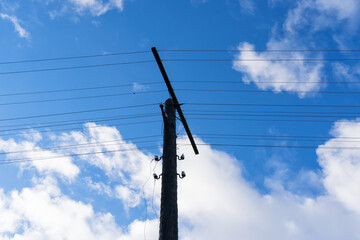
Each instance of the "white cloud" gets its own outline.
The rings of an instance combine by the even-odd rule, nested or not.
[[[137,83],[133,83],[133,91],[136,92],[140,92],[148,89],[148,86]]]
[[[79,14],[81,15],[87,12],[95,16],[99,16],[102,15],[108,11],[113,9],[117,9],[121,11],[123,10],[123,0],[111,0],[104,2],[101,0],[69,0],[72,5],[74,10]]]
[[[68,180],[72,180],[78,175],[80,171],[78,167],[73,163],[71,157],[66,156],[62,153],[43,149],[38,146],[38,141],[42,139],[39,135],[39,133],[34,133],[33,136],[36,136],[31,140],[25,141],[21,141],[17,142],[13,139],[6,140],[0,139],[0,151],[7,153],[7,159],[10,161],[21,161],[26,160],[20,164],[24,168],[31,167],[35,167],[40,174],[51,174],[55,173]]]
[[[125,207],[126,208],[133,207],[137,206],[140,202],[140,194],[134,189],[130,189],[130,188],[126,186],[119,185],[115,187],[116,197],[122,200]]]
[[[240,7],[241,7],[243,11],[253,14],[255,9],[255,8],[254,4],[252,0],[239,0]]]
[[[335,79],[340,82],[342,81],[347,82],[353,82],[358,83],[360,84],[360,64],[356,64],[352,66],[342,63],[338,62],[333,64],[332,63],[332,67],[334,75],[336,78]],[[352,84],[351,85],[352,87],[357,86],[357,87],[360,86],[360,85],[357,84],[356,85]]]
[[[187,171],[187,177],[179,182],[179,212],[182,226],[188,226],[183,232],[183,239],[236,239],[240,236],[245,239],[291,239],[295,240],[299,239],[357,239],[360,232],[357,226],[360,222],[360,215],[355,212],[348,212],[343,206],[330,196],[326,195],[313,198],[309,198],[284,191],[273,192],[267,195],[262,195],[241,177],[241,169],[236,159],[222,152],[213,150],[208,147],[199,146],[200,155],[196,156],[192,153],[191,147],[182,148],[178,151],[186,154],[186,160],[181,163],[181,170]],[[358,187],[356,183],[349,182],[354,187]],[[197,142],[202,143],[198,138]]]
[[[28,31],[21,26],[21,22],[17,17],[8,15],[9,14],[0,13],[0,16],[2,19],[10,21],[13,25],[15,30],[21,38],[25,38],[28,39],[30,35]]]
[[[323,80],[322,73],[323,64],[318,64],[302,62],[286,62],[266,61],[270,59],[306,58],[302,53],[291,52],[287,54],[275,54],[272,52],[265,52],[259,53],[252,51],[241,51],[244,50],[254,50],[254,46],[248,43],[242,43],[237,47],[240,51],[233,63],[233,68],[236,70],[244,73],[243,81],[246,83],[254,82],[260,89],[269,89],[275,92],[290,91],[299,91],[298,95],[303,98],[309,92],[317,91],[320,87],[318,83]],[[270,42],[267,47],[271,48],[275,45],[282,45],[282,44]],[[245,61],[249,59],[256,61]]]
[[[360,200],[358,188],[360,181],[359,177],[360,161],[357,152],[328,151],[318,147],[317,153],[324,175],[318,175],[311,181],[323,181],[328,193],[315,197],[308,197],[290,192],[284,188],[267,194],[262,194],[242,177],[242,168],[239,160],[223,152],[212,149],[208,146],[199,145],[200,154],[195,156],[191,147],[182,145],[189,142],[186,138],[179,137],[179,147],[178,154],[185,153],[185,161],[179,161],[178,171],[186,171],[187,177],[179,181],[179,228],[181,240],[204,239],[213,240],[222,239],[237,240],[239,235],[246,239],[258,240],[269,239],[287,239],[298,240],[327,239],[332,240],[343,239],[356,240],[360,234],[360,212],[357,204]],[[7,193],[0,191],[0,216],[7,216],[6,220],[0,219],[0,239],[111,239],[128,240],[143,239],[144,222],[134,219],[130,225],[118,226],[112,214],[95,212],[93,206],[64,195],[51,175],[43,173],[46,177],[35,182],[33,187],[29,187]],[[112,190],[104,183],[89,181],[91,188],[117,198],[127,207],[139,206],[140,192],[149,175],[150,157],[137,149],[133,151],[93,155],[79,158],[82,164],[86,163],[103,171],[111,179],[122,181]],[[52,138],[53,143],[64,145],[105,141],[120,140],[118,145],[95,144],[84,149],[79,147],[71,151],[75,153],[110,150],[133,149],[136,145],[124,141],[118,131],[114,127],[99,126],[93,129],[94,123],[87,123],[84,132],[63,133]],[[334,138],[324,145],[332,146],[339,137],[360,135],[360,123],[350,121],[346,123],[336,123],[332,131]],[[147,220],[147,239],[156,239],[158,234],[158,219]],[[144,189],[146,199],[151,203],[153,186],[147,184]],[[157,211],[160,201],[160,190],[156,188],[154,201]],[[313,175],[305,173],[305,178]],[[203,143],[200,138],[196,143]]]
[[[53,178],[47,178],[40,181],[32,188],[25,188],[20,191],[14,191],[7,195],[0,191],[0,212],[2,216],[0,230],[0,238],[5,240],[9,239],[18,240],[47,240],[56,239],[79,240],[106,240],[110,239],[127,240],[141,239],[143,236],[144,223],[139,221],[135,221],[128,226],[128,233],[124,232],[122,228],[117,225],[113,216],[109,213],[96,213],[91,205],[78,201],[73,200],[62,194]],[[147,225],[156,231],[156,221],[148,221]],[[147,234],[153,237],[156,232],[148,230]]]
[[[103,195],[104,194],[108,196],[108,197],[112,197],[113,196],[113,192],[110,186],[109,186],[102,182],[93,182],[91,178],[87,176],[86,181],[89,188],[95,191],[99,194]]]
[[[316,48],[316,35],[323,30],[328,29],[332,32],[335,43],[342,45],[344,40],[342,34],[339,30],[351,29],[346,33],[356,32],[359,21],[360,5],[358,1],[354,0],[299,0],[293,9],[289,10],[285,20],[280,28],[274,27],[272,35],[266,46],[270,50],[299,49]],[[322,71],[324,64],[319,62],[306,62],[302,61],[290,62],[285,61],[283,62],[271,61],[263,62],[239,61],[237,60],[254,59],[260,60],[271,59],[286,59],[293,58],[297,59],[316,58],[322,58],[323,55],[306,52],[251,52],[241,51],[236,57],[232,68],[244,74],[243,81],[247,83],[253,82],[261,89],[269,89],[275,92],[288,91],[305,91],[305,93],[300,93],[299,97],[305,97],[307,92],[317,91],[324,86],[318,83],[326,80]],[[250,50],[254,49],[254,45],[244,42],[239,44],[238,50]],[[274,83],[278,81],[293,82],[284,84]]]
[[[288,12],[288,14],[284,24],[284,28],[288,31],[292,33],[296,33],[299,29],[304,28],[309,26],[314,31],[321,30],[327,28],[335,28],[345,23],[341,21],[348,21],[344,24],[359,24],[354,22],[358,16],[360,4],[355,0],[302,0],[298,2],[296,7]]]
[[[348,209],[358,212],[360,215],[360,187],[359,189],[360,181],[360,159],[359,150],[329,149],[321,148],[324,147],[353,147],[360,148],[360,142],[353,137],[360,137],[360,123],[358,118],[357,120],[345,122],[336,122],[332,130],[334,138],[328,141],[317,149],[317,153],[319,157],[319,162],[324,172],[324,184],[329,193],[345,205]]]

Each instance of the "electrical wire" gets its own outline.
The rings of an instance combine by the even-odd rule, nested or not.
[[[148,215],[148,210],[147,201],[145,197],[145,193],[144,190],[145,186],[148,182],[150,179],[152,174],[151,173],[151,164],[154,160],[154,158],[150,161],[149,166],[149,176],[145,183],[143,184],[142,189],[142,196],[144,201],[145,207],[145,217],[144,230],[143,235],[144,233],[144,239],[146,240],[146,230]]]
[[[126,149],[116,150],[112,150],[95,152],[85,153],[71,154],[59,156],[48,157],[42,158],[28,159],[24,158],[20,158],[8,160],[2,160],[1,159],[0,164],[6,164],[19,163],[30,162],[39,161],[56,159],[70,157],[76,157],[83,156],[100,154],[109,153],[124,152],[140,150],[145,149],[152,149],[160,147],[157,145],[152,145],[150,146],[146,146],[135,148]]]
[[[121,126],[130,125],[145,124],[154,123],[158,123],[161,121],[159,120],[151,120],[147,121],[143,121],[124,123],[114,123],[114,126]],[[28,134],[35,134],[40,133],[49,132],[50,130],[39,130],[35,131],[30,131],[18,133],[14,133],[0,134],[0,136],[14,136]],[[51,128],[51,132],[68,131],[80,130],[84,130],[84,128],[67,128],[63,129],[52,129]],[[98,128],[105,127],[100,125],[101,126],[87,126],[87,128]]]
[[[152,210],[153,210],[155,215],[158,220],[159,218],[159,217],[155,209],[154,204],[154,196],[156,183],[156,179],[154,177],[154,183],[153,188],[151,201],[152,205]],[[155,170],[159,162],[160,161],[156,161],[155,165],[153,169],[153,173],[155,173]]]
[[[326,139],[334,138],[345,139],[359,139],[360,141],[360,136],[350,136],[346,137],[338,136],[315,136],[295,135],[271,135],[251,134],[226,134],[220,133],[222,134],[214,133],[198,133],[195,135],[204,136],[225,136],[238,137],[236,136],[245,137],[258,137],[265,138],[269,137],[284,138],[303,138]]]
[[[166,62],[311,62],[332,61],[360,61],[360,58],[286,58],[260,59],[261,58],[255,59],[206,59],[202,59],[198,58],[200,59],[164,59],[161,61]]]
[[[48,58],[36,59],[22,60],[8,61],[4,62],[0,62],[0,65],[12,64],[27,63],[37,62],[52,61],[64,60],[77,59],[91,58],[102,57],[114,56],[121,55],[126,55],[137,54],[148,53],[152,51],[133,51],[131,52],[118,52],[110,53],[98,54],[88,55],[72,56],[62,57]]]
[[[78,88],[61,89],[53,90],[36,91],[30,92],[9,93],[4,94],[0,94],[0,97],[16,96],[23,95],[33,95],[37,94],[54,93],[65,92],[82,91],[93,90],[102,89],[115,88],[128,87],[132,87],[135,85],[133,84],[146,85],[150,85],[163,84],[163,82],[159,82],[161,81],[157,82],[144,82],[140,83],[124,84],[111,85],[99,86],[90,87]]]
[[[294,62],[317,61],[360,61],[360,58],[351,58],[353,59],[347,58],[319,59],[313,58],[305,59],[298,59],[292,58],[294,59],[288,58],[290,59],[163,59],[162,62],[231,62],[235,61],[240,62]],[[123,65],[137,64],[152,63],[156,60],[142,60],[140,61],[124,62],[120,62],[101,64],[88,65],[74,66],[65,67],[49,68],[35,69],[15,71],[1,72],[0,71],[0,75],[8,75],[12,74],[31,73],[38,72],[57,71],[64,70],[81,69],[90,68],[105,67]]]
[[[152,63],[156,61],[154,60],[142,60],[142,61],[122,62],[111,63],[101,64],[90,65],[74,66],[65,67],[51,68],[34,69],[28,70],[12,71],[4,72],[0,72],[0,75],[19,74],[24,73],[26,73],[43,72],[52,71],[66,70],[79,69],[94,68],[101,67],[105,67],[122,65],[141,64],[148,63]]]
[[[206,110],[202,109],[183,109],[183,112],[196,113],[211,113],[209,114],[216,113],[262,113],[283,114],[355,114],[360,115],[360,112],[320,112],[308,111],[304,112],[294,111],[261,111],[253,110],[255,111],[247,110],[216,110],[210,109]],[[347,115],[343,117],[348,117]]]
[[[326,104],[322,105],[316,104],[276,104],[256,103],[195,103],[191,102],[189,103],[184,103],[187,105],[191,105],[210,106],[247,106],[254,107],[252,106],[271,107],[312,107],[327,108],[331,107],[332,108],[359,108],[360,106],[360,105],[336,105]]]
[[[121,139],[120,140],[116,140],[99,142],[94,143],[82,144],[76,144],[65,146],[54,147],[44,148],[40,148],[25,150],[14,151],[4,152],[0,152],[0,155],[23,154],[26,153],[40,152],[44,151],[57,150],[66,150],[71,149],[75,147],[78,149],[80,148],[99,147],[120,146],[125,145],[127,144],[122,144],[118,142],[126,141]],[[136,141],[130,143],[132,144],[147,143],[151,142],[155,142],[157,140],[151,139],[153,140],[148,140]]]
[[[204,80],[195,80],[191,81],[177,80],[173,80],[172,83],[201,83],[224,84],[235,84],[250,85],[248,84],[252,83],[256,84],[258,83],[281,84],[289,84],[293,83],[296,84],[300,83],[313,84],[333,84],[337,83],[352,84],[360,84],[360,82],[350,81],[303,81],[260,81],[252,82],[248,83],[243,81],[224,81]]]
[[[282,91],[284,92],[280,91],[278,92],[270,90],[246,90],[226,89],[182,89],[178,88],[174,90],[176,91],[195,92],[221,92],[244,93],[309,93],[316,94],[320,93],[331,94],[360,94],[360,92],[358,91]]]
[[[151,103],[149,104],[134,105],[126,106],[122,106],[105,108],[101,108],[88,110],[84,110],[68,112],[59,113],[47,114],[40,115],[26,116],[19,117],[7,118],[0,119],[0,121],[6,121],[17,120],[28,119],[45,117],[58,116],[66,115],[70,115],[77,114],[94,112],[107,111],[121,109],[137,108],[144,107],[154,106],[160,104],[155,103]]]
[[[136,118],[144,118],[158,116],[158,114],[156,113],[152,113],[150,114],[143,114],[131,115],[127,115],[111,118],[97,120],[96,122],[105,122],[117,120],[124,120]],[[31,129],[45,128],[62,126],[80,124],[84,124],[90,122],[88,121],[80,121],[78,122],[63,123],[57,124],[48,125],[38,126],[30,126]],[[28,127],[24,127],[26,128],[17,128],[0,130],[0,134],[2,132],[15,131],[26,130],[30,128]]]
[[[325,122],[334,123],[334,120],[320,120],[296,119],[250,119],[232,118],[206,118],[202,117],[203,118],[201,118],[192,117],[187,119],[198,120],[205,120],[224,121],[254,121],[267,122],[314,122],[321,123]],[[336,120],[336,122],[344,122],[346,123],[350,121],[345,120]]]
[[[350,49],[226,49],[228,50],[222,49],[181,49],[183,50],[178,49],[176,50],[170,49],[168,50],[158,50],[158,52],[360,52],[360,50]],[[119,52],[108,53],[98,54],[86,55],[70,56],[62,57],[46,58],[36,59],[22,60],[8,61],[0,62],[0,65],[13,64],[38,62],[66,60],[77,59],[92,58],[103,57],[123,55],[130,55],[148,53],[152,53],[148,49],[143,51],[139,51]]]
[[[122,115],[110,116],[106,118],[87,118],[70,120],[64,121],[65,120],[59,121],[53,121],[43,122],[31,123],[31,125],[27,124],[29,123],[24,124],[2,125],[0,125],[0,128],[7,128],[5,129],[0,129],[0,133],[2,131],[21,130],[25,130],[31,128],[33,129],[40,128],[59,126],[69,125],[84,124],[90,122],[97,122],[95,123],[122,119],[141,117],[147,117],[156,116],[159,114],[155,113],[143,113],[145,114],[126,115]],[[24,128],[18,129],[9,129],[9,127],[22,127],[20,126],[24,126]],[[51,125],[45,125],[47,124],[53,124]]]
[[[310,142],[321,142],[326,141],[331,139],[324,140],[320,139],[305,139],[287,138],[268,138],[250,137],[228,137],[210,136],[202,136],[202,138],[209,139],[213,139],[232,140],[252,140],[271,141],[291,141]],[[350,143],[348,142],[355,143],[360,143],[360,141],[354,141],[346,140],[344,141],[332,141],[334,144],[334,142],[339,143]]]
[[[98,95],[86,96],[76,97],[60,98],[54,99],[34,100],[28,101],[12,102],[0,103],[0,106],[17,105],[24,104],[43,103],[51,102],[68,101],[79,100],[90,99],[101,98],[110,97],[125,96],[132,95],[143,94],[156,93],[167,92],[167,90],[153,90],[149,91],[145,91],[133,92],[122,93],[110,94]]]
[[[360,147],[336,147],[316,146],[297,146],[269,145],[260,145],[240,144],[231,144],[213,143],[201,143],[196,145],[205,146],[216,146],[235,147],[245,147],[264,148],[287,148],[306,149],[320,149],[339,150],[360,150]],[[191,144],[179,144],[177,145],[184,146],[191,146]]]
[[[360,50],[352,49],[170,49],[166,50],[158,50],[158,52],[360,52]]]
[[[186,115],[199,116],[244,116],[249,117],[247,116],[256,117],[288,117],[301,118],[305,117],[310,118],[347,118],[345,117],[351,118],[355,118],[360,117],[359,115],[295,115],[291,114],[293,115],[286,114],[288,115],[270,114],[238,114],[234,113],[230,114],[222,113],[189,113]]]

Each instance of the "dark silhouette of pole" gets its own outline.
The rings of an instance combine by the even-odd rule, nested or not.
[[[177,167],[176,140],[176,111],[178,112],[181,122],[182,122],[192,146],[195,154],[199,153],[196,145],[188,125],[182,111],[176,96],[156,48],[153,46],[152,51],[168,89],[171,98],[167,99],[165,103],[165,111],[163,104],[160,105],[162,112],[164,122],[163,153],[162,160],[163,158],[162,177],[161,202],[160,215],[160,221],[159,240],[178,240],[178,217],[177,194]],[[178,176],[181,178],[185,177],[185,172]],[[160,177],[153,176],[157,179]]]
[[[178,240],[178,217],[177,194],[177,165],[176,142],[176,114],[173,100],[170,97],[165,103],[165,112],[162,106],[162,112],[164,120],[163,152],[162,161],[163,159],[162,172],[161,204],[160,217],[160,229],[159,240]]]

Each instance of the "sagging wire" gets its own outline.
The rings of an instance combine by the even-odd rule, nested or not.
[[[153,208],[154,214],[155,214],[157,219],[159,220],[159,217],[155,209],[154,204],[154,195],[156,184],[156,179],[154,179],[154,183],[153,188],[151,201],[152,205],[152,210]],[[155,170],[159,161],[158,160],[155,164],[154,168],[153,169],[153,175],[155,172]]]
[[[145,186],[148,182],[150,179],[152,174],[151,171],[151,165],[154,160],[154,157],[150,162],[149,166],[149,170],[150,174],[148,178],[144,184],[143,183],[142,190],[142,196],[144,201],[145,207],[145,215],[144,232],[144,240],[146,240],[146,224],[147,226],[148,213],[147,208],[148,208],[146,199],[144,190]]]
[[[155,160],[155,156],[150,162],[149,167],[149,176],[145,183],[143,184],[142,189],[142,196],[144,201],[145,207],[145,216],[144,233],[144,240],[146,240],[146,229],[148,217],[148,207],[144,189],[146,185],[155,172],[155,170],[159,161],[156,161],[155,165],[152,169],[151,163]],[[157,219],[159,219],[158,215],[155,210],[154,207],[153,202],[155,187],[155,179],[154,181],[154,188],[152,194],[152,201],[151,199],[152,205],[152,209],[153,209],[155,214],[157,217]]]

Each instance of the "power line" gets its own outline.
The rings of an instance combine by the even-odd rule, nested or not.
[[[150,114],[144,114],[130,115],[126,115],[112,118],[102,119],[97,120],[96,122],[105,122],[117,120],[124,120],[136,118],[144,118],[157,116],[160,114],[154,113]],[[65,126],[67,125],[84,124],[90,121],[78,121],[80,122],[76,122],[64,123],[56,124],[40,126],[30,126],[31,129],[45,128],[52,127]],[[17,128],[0,130],[0,132],[17,131],[21,130],[25,130],[30,129],[27,127],[25,128]]]
[[[126,152],[139,150],[144,149],[152,149],[160,147],[157,145],[153,145],[151,146],[147,146],[136,148],[125,149],[117,150],[112,150],[95,152],[87,153],[70,154],[66,155],[50,157],[42,158],[28,159],[22,158],[14,159],[6,161],[7,160],[0,161],[0,164],[8,164],[17,163],[30,162],[47,160],[63,158],[68,157],[74,157],[90,155],[102,154],[107,153]]]
[[[145,83],[141,83],[123,84],[115,85],[97,86],[93,87],[77,88],[64,89],[52,90],[38,91],[28,92],[10,93],[4,94],[0,94],[0,97],[14,96],[25,95],[41,94],[48,93],[69,92],[76,91],[82,91],[100,89],[114,88],[127,87],[132,87],[135,85],[133,84],[146,85],[162,84],[162,82],[147,82]]]
[[[132,87],[136,84],[143,85],[150,85],[163,84],[163,82],[138,82],[140,83],[133,82],[135,83],[128,84],[107,85],[103,86],[99,86],[79,88],[60,89],[39,91],[25,92],[12,93],[0,94],[0,97],[16,96],[25,95],[30,95],[50,93],[68,92],[79,91],[84,91],[91,90],[115,88],[128,87]],[[176,81],[171,81],[174,83],[213,83],[218,84],[216,83],[223,84],[238,84],[247,85],[249,84],[241,81],[196,81],[198,80],[190,81],[184,81],[178,80]],[[359,82],[348,81],[314,82],[298,81],[296,82],[292,81],[290,82],[254,82],[257,83],[277,83],[281,84],[286,83],[322,83],[326,84],[329,83],[360,84]]]
[[[334,121],[332,120],[316,120],[298,119],[249,119],[231,118],[207,118],[201,117],[203,118],[196,118],[192,117],[188,119],[197,120],[205,120],[224,121],[244,121],[263,122],[314,122],[321,123],[325,122],[334,123]],[[336,122],[344,122],[346,123],[350,121],[348,121],[337,120]]]
[[[31,128],[35,128],[32,126],[36,125],[34,126],[45,127],[40,125],[51,124],[62,124],[60,125],[67,123],[70,125],[81,124],[89,122],[97,122],[110,121],[115,119],[117,120],[123,117],[133,117],[138,116],[142,117],[145,115],[151,115],[149,114],[155,115],[155,113],[143,113],[145,114],[129,115],[121,115],[109,116],[106,118],[101,117],[95,118],[87,118],[77,119],[67,120],[55,121],[39,122],[31,123],[31,125],[27,124],[29,123],[22,124],[2,125],[0,125],[0,128],[19,127],[23,126],[28,127],[25,129]],[[5,129],[3,130],[7,130],[9,129]]]
[[[308,139],[306,138],[323,139],[337,138],[342,139],[360,139],[360,136],[343,137],[339,136],[314,136],[296,135],[273,135],[245,134],[228,134],[206,133],[201,133],[196,135],[203,136],[230,136],[234,137],[238,136],[243,137],[258,137],[265,138],[269,137],[284,138],[303,138]]]
[[[343,150],[360,150],[360,147],[336,147],[316,146],[293,146],[273,145],[261,145],[241,144],[229,144],[211,143],[207,144],[205,143],[203,144],[201,143],[197,145],[208,146],[216,146],[235,147],[245,147],[264,148],[286,148],[305,149],[324,149]],[[189,144],[179,144],[177,145],[184,146],[189,146]]]
[[[247,90],[227,89],[193,89],[187,88],[189,89],[175,89],[176,91],[197,92],[227,92],[246,93],[313,93],[317,94],[318,93],[337,94],[360,94],[360,92],[356,91],[293,91],[283,90],[279,91],[265,90]]]
[[[288,117],[303,118],[301,117],[314,118],[316,117],[321,118],[344,118],[348,117],[351,118],[355,118],[360,117],[359,115],[355,116],[356,115],[346,115],[348,116],[342,115],[289,115],[269,114],[228,114],[220,113],[222,114],[212,113],[190,113],[187,115],[200,116],[244,116],[249,117],[247,116],[258,117]]]
[[[285,58],[279,59],[281,58],[266,59],[262,58],[264,59],[257,58],[259,59],[165,59],[162,61],[169,62],[303,62],[334,61],[360,61],[360,58]]]
[[[48,58],[36,59],[22,60],[8,61],[4,62],[0,62],[0,65],[10,64],[27,63],[35,62],[54,61],[62,60],[79,59],[88,58],[105,57],[110,56],[125,55],[140,54],[144,53],[148,53],[151,51],[135,51],[131,52],[120,52],[108,53],[100,54],[88,55],[72,56],[62,57]]]
[[[350,49],[171,49],[167,50],[157,50],[160,52],[360,52],[360,50]]]
[[[136,84],[143,85],[149,85],[162,84],[162,82],[146,82],[144,83],[136,83],[128,84],[112,85],[100,86],[80,88],[72,88],[66,89],[50,90],[38,91],[26,92],[12,93],[0,94],[0,97],[16,96],[27,95],[33,95],[37,94],[54,93],[65,92],[82,91],[113,88],[128,87],[132,87]],[[224,92],[222,91],[229,92],[269,92],[273,93],[275,91],[268,91],[258,90],[254,91],[244,90],[224,90],[218,89],[214,90],[200,89],[176,89],[182,91],[217,91]],[[237,82],[215,81],[172,81],[179,83],[195,83],[193,82],[202,83],[209,83],[240,84],[248,84],[243,82]],[[255,82],[258,83],[326,83],[347,83],[360,84],[360,83],[356,82],[347,82],[341,81],[339,82]],[[140,92],[133,91],[133,92],[118,94],[119,95],[133,94],[140,93],[144,93]],[[116,96],[115,94],[113,95],[104,95],[96,96],[94,97],[109,96]],[[334,92],[336,93],[353,93],[353,92]],[[326,92],[317,91],[316,93],[326,93]],[[291,92],[299,93],[299,91],[290,91]],[[309,94],[309,91],[302,91]],[[332,94],[333,92],[327,92]],[[90,99],[93,96],[89,96]],[[360,92],[354,92],[356,93],[360,93]],[[148,91],[145,92],[146,94]]]
[[[310,142],[321,142],[325,141],[330,140],[330,138],[325,140],[323,139],[309,139],[289,138],[270,138],[250,137],[235,137],[215,136],[204,136],[203,134],[202,138],[209,139],[207,138],[213,139],[232,140],[255,140],[260,141],[258,140],[265,141],[291,141]],[[341,141],[331,141],[334,143],[350,143],[348,142],[355,143],[360,143],[360,141],[352,140],[343,140]]]
[[[116,139],[118,140],[105,141],[88,143],[86,144],[75,144],[62,146],[45,148],[41,148],[25,150],[14,151],[6,152],[0,152],[0,156],[1,155],[20,154],[30,152],[37,152],[53,150],[65,150],[70,149],[74,147],[78,148],[95,147],[99,146],[103,147],[114,146],[118,145],[119,146],[126,145],[127,143],[121,144],[118,142],[128,141],[129,139]],[[127,144],[134,144],[152,142],[156,141],[154,140],[144,140],[142,141],[137,141],[131,142]],[[152,138],[162,136],[160,135],[153,135],[155,136],[140,137],[134,138],[130,138],[130,141],[132,139],[147,138]],[[107,144],[109,143],[114,143],[112,144]]]
[[[212,113],[274,113],[293,114],[356,114],[360,115],[360,113],[358,112],[319,112],[309,111],[305,112],[293,111],[259,111],[253,110],[255,111],[247,110],[215,110],[211,109],[207,110],[199,109],[193,110],[195,109],[191,109],[187,110],[184,110],[184,112],[197,113],[197,112]],[[347,117],[349,116],[345,116],[343,117]]]
[[[347,58],[327,59],[318,59],[312,58],[314,59],[241,59],[243,60],[237,59],[167,59],[162,61],[171,62],[231,62],[235,61],[242,62],[291,62],[300,61],[304,62],[305,61],[360,61],[360,58],[346,59]],[[121,62],[102,64],[89,65],[75,66],[64,67],[52,68],[35,69],[27,70],[13,71],[5,72],[0,72],[0,75],[16,74],[25,73],[43,72],[50,71],[68,70],[75,69],[80,69],[91,68],[104,67],[121,65],[140,64],[147,63],[151,63],[156,62],[153,60],[141,60],[143,61]]]
[[[298,83],[317,84],[333,84],[337,83],[352,84],[360,84],[359,82],[351,81],[257,81],[255,82],[250,82],[255,84],[260,83],[281,84]],[[203,80],[205,81],[200,80],[188,81],[180,80],[171,81],[174,83],[211,83],[218,84],[216,83],[227,84],[241,84],[246,85],[251,84],[241,81],[229,81]]]
[[[157,50],[160,52],[360,52],[360,50],[350,49],[241,49],[200,49],[184,49],[180,50],[180,49],[175,50],[174,48],[169,50]],[[67,60],[76,59],[93,58],[113,56],[124,55],[130,55],[148,53],[152,51],[146,50],[142,51],[137,51],[121,52],[105,53],[101,54],[83,55],[72,56],[60,57],[46,58],[34,59],[22,60],[6,61],[0,62],[0,65],[12,64],[27,63],[37,62],[52,61]]]
[[[113,66],[122,65],[139,64],[148,63],[156,62],[153,60],[142,60],[142,61],[122,62],[121,62],[102,64],[89,65],[75,66],[66,67],[52,68],[35,69],[29,70],[12,71],[6,72],[0,72],[0,75],[14,74],[39,72],[54,71],[64,70],[77,69],[94,68],[101,67]]]
[[[159,120],[151,120],[147,121],[141,121],[125,123],[112,123],[116,126],[134,125],[139,124],[158,123],[159,123]],[[14,133],[0,134],[0,136],[13,136],[27,134],[34,134],[39,133],[48,132],[51,130],[40,130],[36,131],[30,131],[19,133]],[[85,128],[66,128],[64,129],[52,129],[51,132],[68,131],[78,130],[82,130]],[[92,127],[90,126],[86,128],[100,128],[105,126],[94,126]]]
[[[79,100],[88,99],[101,98],[110,97],[123,96],[141,94],[146,94],[155,93],[168,92],[165,90],[152,90],[150,91],[145,91],[121,93],[112,94],[96,95],[89,96],[75,97],[62,98],[52,99],[37,100],[27,101],[14,102],[0,103],[0,106],[14,105],[27,104],[39,103],[52,102],[64,101]]]
[[[326,104],[322,105],[316,104],[276,104],[256,103],[193,103],[189,102],[191,103],[184,103],[187,105],[191,105],[210,106],[252,106],[271,107],[317,107],[322,108],[322,107],[326,108],[330,107],[335,108],[339,107],[340,108],[356,108],[360,107],[360,105],[336,105]]]
[[[120,109],[137,108],[142,107],[155,106],[160,104],[154,103],[150,104],[146,104],[127,106],[122,106],[106,108],[93,109],[89,110],[84,110],[68,112],[59,113],[47,114],[39,115],[27,116],[10,118],[6,118],[0,119],[0,121],[6,121],[17,120],[26,119],[37,118],[55,116],[70,115],[75,114],[88,113],[92,112],[107,111]]]

